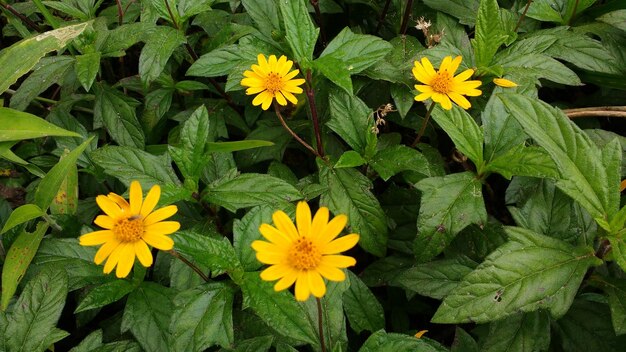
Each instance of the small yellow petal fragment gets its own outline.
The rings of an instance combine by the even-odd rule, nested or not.
[[[494,78],[493,81],[496,85],[501,86],[499,87],[510,88],[517,87],[518,85],[514,82],[507,79],[501,78]]]
[[[414,336],[419,339],[420,338],[427,332],[429,331],[427,330],[420,330],[422,331],[418,331]]]

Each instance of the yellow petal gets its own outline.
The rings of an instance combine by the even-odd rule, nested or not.
[[[310,294],[310,289],[307,274],[306,272],[300,272],[297,277],[295,289],[295,294],[296,300],[301,301],[305,301],[309,298]]]
[[[115,225],[115,220],[108,216],[104,215],[98,215],[94,221],[95,224],[105,229],[112,229]]]
[[[260,86],[258,87],[253,87],[246,89],[246,95],[253,95],[261,92],[265,90],[267,88]]]
[[[453,101],[461,107],[466,110],[470,108],[471,106],[470,102],[464,97],[461,95],[455,92],[451,92],[447,94]]]
[[[277,264],[269,267],[261,272],[260,277],[265,281],[274,281],[279,279],[285,276],[288,271],[293,270],[288,265],[284,264]]]
[[[171,205],[158,209],[145,217],[144,222],[144,226],[152,225],[168,218],[174,215],[178,210],[176,205]]]
[[[96,201],[98,205],[103,211],[104,213],[108,215],[114,219],[118,219],[123,216],[122,211],[118,205],[112,200],[106,196],[102,195],[96,196]]]
[[[260,67],[261,66],[267,66],[268,64],[266,58],[264,54],[259,54],[257,57],[257,59]]]
[[[158,233],[164,235],[172,234],[180,229],[180,223],[175,221],[163,221],[145,226],[145,232],[153,232]]]
[[[289,217],[285,212],[279,210],[273,213],[272,218],[273,222],[277,229],[293,241],[299,237],[299,235],[295,226],[292,221]]]
[[[473,69],[467,69],[459,74],[453,78],[455,82],[460,82],[464,81],[468,79],[473,75],[474,71]]]
[[[145,199],[141,207],[140,214],[145,217],[153,211],[157,204],[160,198],[161,193],[161,189],[159,185],[154,185],[147,194]]]
[[[413,75],[416,79],[417,80],[425,84],[430,82],[432,78],[432,76],[428,75],[426,71],[422,65],[419,62],[415,61],[414,63],[415,65],[412,70]]]
[[[253,106],[257,106],[263,104],[267,101],[269,100],[269,103],[270,105],[273,98],[272,96],[269,92],[265,91],[262,91],[264,92],[259,93],[253,100],[252,102]]]
[[[285,272],[285,275],[275,284],[274,289],[276,291],[280,291],[285,289],[293,285],[296,280],[298,276],[298,272],[296,270],[290,269],[289,271]]]
[[[123,251],[123,250],[126,245],[126,243],[120,243],[112,252],[109,257],[104,266],[103,271],[106,274],[110,273],[115,267],[118,263],[120,256]]]
[[[309,271],[307,275],[308,279],[308,285],[312,294],[316,297],[319,298],[323,297],[326,292],[326,286],[322,278],[318,272],[314,271]]]
[[[461,56],[457,56],[452,60],[451,61],[447,69],[447,70],[451,75],[455,75],[454,74],[460,65],[462,58]]]
[[[290,72],[282,76],[285,81],[299,81],[297,80],[293,80],[291,79],[298,75],[299,71],[298,69],[295,70]],[[304,79],[299,79],[303,81],[302,82],[298,84],[300,84],[304,83]]]
[[[283,254],[279,254],[272,252],[257,252],[256,255],[257,261],[258,259],[261,263],[268,264],[279,264],[284,262],[284,256]]]
[[[452,57],[450,56],[445,56],[440,65],[439,71],[444,71],[451,72],[449,69],[452,62]]]
[[[257,252],[270,253],[283,256],[286,252],[286,250],[275,244],[260,240],[256,240],[251,243],[251,247]]]
[[[102,245],[95,255],[94,260],[95,264],[100,265],[120,244],[120,242],[115,239],[110,241],[109,241]]]
[[[123,212],[127,212],[130,210],[130,206],[128,202],[122,197],[112,192],[107,195],[107,197],[116,203],[120,208]]]
[[[287,105],[287,101],[283,95],[282,96],[281,92],[276,92],[275,97],[277,102],[282,106],[283,106]]]
[[[350,266],[354,266],[356,264],[356,260],[352,257],[341,255],[326,255],[322,257],[321,263],[322,264],[338,268],[345,268]]]
[[[142,238],[146,243],[155,248],[162,250],[171,250],[174,245],[174,241],[170,238],[164,235],[157,233],[147,232],[143,234]]]
[[[79,237],[79,241],[80,245],[85,246],[92,246],[99,245],[112,240],[116,238],[112,230],[101,230],[85,234]]]
[[[300,235],[305,237],[309,236],[309,232],[311,227],[311,211],[309,205],[305,201],[301,201],[297,203],[296,216],[297,229]]]
[[[423,101],[428,99],[432,97],[433,93],[434,92],[425,92],[427,93],[422,93],[418,95],[414,98],[417,101]]]
[[[420,330],[422,331],[418,331],[414,336],[418,339],[419,339],[427,332],[429,331],[427,330]]]
[[[501,86],[499,87],[510,88],[517,87],[518,85],[514,82],[507,79],[501,78],[494,78],[493,81],[496,85]]]
[[[359,234],[350,234],[334,240],[329,243],[321,248],[321,254],[335,254],[343,252],[352,248],[358,243],[359,239]]]
[[[427,85],[414,85],[414,88],[420,92],[423,93],[427,93],[434,92],[433,88],[431,86]]]
[[[316,271],[322,275],[322,276],[328,280],[337,282],[344,281],[346,277],[344,272],[336,267],[321,263],[320,264],[316,269]]]
[[[428,58],[424,57],[421,60],[422,65],[427,76],[431,78],[436,75],[436,72],[433,67],[431,63]],[[426,83],[428,82],[423,82]]]
[[[311,227],[310,232],[310,237],[319,238],[324,230],[324,229],[328,223],[329,217],[329,211],[327,207],[320,207],[313,218]]]
[[[132,181],[130,187],[130,193],[129,197],[130,209],[132,216],[140,213],[142,202],[143,195],[142,194],[142,189],[138,181]]]
[[[263,224],[259,227],[259,231],[267,240],[276,245],[280,248],[285,250],[289,248],[292,244],[292,240],[283,232],[279,230],[268,224]]]
[[[450,100],[447,96],[440,93],[434,93],[432,96],[433,101],[434,101],[440,104],[446,110],[450,110],[452,106]]]
[[[146,243],[142,240],[134,242],[134,250],[136,254],[136,255],[140,262],[144,267],[148,267],[152,265],[153,263],[153,258],[151,252]]]
[[[276,69],[277,59],[275,55],[270,55],[269,57],[268,64],[270,68],[271,71],[276,71]]]
[[[268,94],[266,95],[270,97],[268,100],[267,98],[262,102],[261,107],[264,110],[268,110],[268,109],[272,103],[272,98],[273,98],[271,94],[264,92],[260,94],[262,94],[266,93]]]
[[[116,278],[123,278],[127,277],[131,270],[133,266],[135,259],[135,254],[134,245],[131,243],[127,243],[122,249],[119,260],[117,265],[116,274]],[[132,201],[131,204],[132,207]]]
[[[297,104],[297,100],[295,96],[290,92],[285,90],[283,90],[282,93],[286,99],[292,103],[293,105]]]
[[[323,245],[331,241],[339,235],[346,225],[348,219],[346,215],[342,214],[339,214],[330,221],[325,227],[320,235],[318,239],[319,243]]]
[[[620,184],[620,192],[624,191],[625,188],[626,190],[626,179],[624,180],[622,180]]]

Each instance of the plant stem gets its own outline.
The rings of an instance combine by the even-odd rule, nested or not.
[[[42,102],[49,104],[54,105],[58,103],[58,101],[41,97],[38,96],[34,98],[34,100]],[[94,111],[90,109],[78,106],[74,106],[72,109],[74,110],[92,114],[94,113]],[[11,95],[15,95],[16,91],[12,89],[8,89],[4,92]]]
[[[435,104],[434,100],[429,107],[424,118],[424,121],[421,128],[412,144],[411,143],[411,147],[415,147],[419,142],[421,138],[425,132],[430,117],[435,105]]]
[[[321,299],[316,297],[318,314],[318,325],[320,341],[322,352],[327,352],[326,347],[324,335],[323,330],[323,313],[322,308]]]
[[[327,44],[327,39],[322,19],[321,11],[319,5],[319,0],[310,0],[310,3],[314,9],[316,14],[316,19],[318,23],[318,25],[320,29],[320,34],[322,41],[322,46],[325,48]]]
[[[407,28],[408,24],[408,20],[412,12],[412,6],[413,0],[407,0],[407,4],[406,5],[400,30],[400,35],[405,35],[406,33]]]
[[[514,32],[517,32],[522,22],[525,17],[528,10],[533,0],[528,0],[524,10],[518,21],[514,30]]]
[[[373,34],[378,34],[379,31],[382,26],[383,23],[387,14],[391,1],[392,0],[386,0],[386,1],[380,16],[378,20],[377,26]]]
[[[188,266],[193,270],[206,282],[210,282],[210,278],[205,274],[194,264],[182,256],[174,250],[173,249],[166,252],[170,253],[169,254],[178,259]]]
[[[296,134],[286,123],[280,111],[278,106],[275,102],[273,105],[276,113],[281,123],[286,130],[302,145],[316,156],[322,158],[322,156],[310,145]]]
[[[0,4],[0,5],[17,17],[29,27],[35,31],[40,32],[39,26],[25,16],[14,9],[11,5],[7,4],[3,1]]]
[[[63,228],[46,213],[44,213],[43,215],[42,213],[42,217],[55,231],[59,232],[63,232]]]
[[[315,100],[315,96],[312,87],[312,79],[311,70],[307,70],[305,86],[306,93],[311,113],[311,119],[312,119],[317,146],[317,155],[322,158],[325,156],[321,136],[321,131],[318,116]]]
[[[563,110],[566,115],[571,119],[581,117],[615,117],[626,118],[626,106],[604,106],[602,107],[591,107],[587,108],[567,109]]]
[[[123,22],[124,11],[122,7],[121,0],[116,0],[117,7],[118,13],[118,25],[121,26]]]
[[[567,24],[569,25],[567,26],[571,25],[571,23],[576,16],[577,8],[579,4],[579,0],[576,0],[574,6],[572,14],[569,19]]]

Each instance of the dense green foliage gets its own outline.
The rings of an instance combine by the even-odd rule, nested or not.
[[[626,175],[626,124],[626,3],[621,0],[118,0],[2,1],[0,70],[0,257],[2,264],[0,351],[196,351],[468,351],[621,351],[626,341],[626,209],[619,184]],[[349,217],[347,232],[360,234],[359,246],[346,253],[358,260],[343,282],[327,282],[327,294],[322,298],[324,341],[320,340],[316,299],[298,303],[288,290],[277,292],[258,276],[263,267],[249,244],[260,238],[259,225],[272,222],[272,213],[280,209],[293,216],[298,199]],[[112,192],[123,195],[135,179],[146,189],[157,183],[163,189],[159,205],[177,204],[178,212],[173,219],[181,223],[172,252],[154,251],[155,263],[147,269],[136,263],[130,276],[120,280],[94,263],[95,248],[79,246],[78,236],[99,229],[92,222],[99,212],[94,197]],[[483,95],[468,98],[472,106],[468,111],[454,104],[452,109],[415,101],[413,63],[425,57],[437,68],[446,56],[462,57],[461,70],[472,68]],[[288,57],[306,81],[296,104],[261,110],[239,83],[260,54]],[[518,84],[512,88],[497,87],[492,80],[501,76]],[[307,150],[281,123],[281,119],[312,148]],[[413,337],[419,330],[429,330],[422,338]]]

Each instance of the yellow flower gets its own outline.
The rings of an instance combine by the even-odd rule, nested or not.
[[[494,78],[493,81],[496,85],[501,86],[499,87],[510,88],[517,87],[518,85],[514,82],[507,79],[501,78]]]
[[[137,257],[144,267],[149,267],[154,262],[149,245],[161,250],[169,250],[173,248],[174,243],[172,239],[166,236],[175,232],[181,227],[177,221],[162,221],[177,213],[177,207],[173,205],[154,210],[160,197],[161,191],[159,185],[154,185],[143,200],[142,189],[138,181],[133,181],[130,186],[130,197],[129,201],[114,193],[110,193],[106,196],[100,195],[96,197],[96,202],[106,215],[98,215],[93,223],[105,229],[82,235],[79,239],[81,245],[86,246],[102,245],[95,255],[94,262],[99,265],[108,257],[103,270],[108,275],[117,265],[116,276],[122,278],[128,275]]]
[[[329,209],[322,206],[311,220],[310,208],[306,202],[299,202],[296,211],[296,226],[284,211],[276,211],[272,216],[275,227],[268,224],[262,224],[259,229],[261,233],[269,242],[257,240],[252,243],[252,247],[256,252],[257,259],[262,263],[272,265],[259,274],[264,281],[280,280],[274,286],[275,291],[282,291],[295,283],[295,296],[298,301],[306,301],[312,293],[316,297],[321,297],[327,292],[323,277],[331,281],[345,281],[345,273],[338,268],[345,268],[356,264],[356,260],[351,257],[338,254],[355,246],[359,239],[359,234],[350,234],[336,239],[347,223],[347,216],[340,214],[329,221]]]
[[[481,81],[477,80],[467,81],[473,74],[475,70],[468,69],[455,76],[454,75],[462,60],[461,55],[454,58],[447,56],[442,61],[439,71],[435,71],[428,58],[424,57],[421,60],[421,64],[417,61],[414,62],[415,65],[412,71],[415,78],[424,85],[415,85],[415,89],[422,93],[415,97],[415,101],[423,101],[430,98],[435,102],[439,103],[445,110],[450,110],[452,106],[451,101],[453,101],[464,109],[470,108],[472,104],[463,96],[477,96],[481,95],[481,91],[475,88],[480,87]]]
[[[262,53],[257,56],[258,65],[254,64],[251,67],[252,71],[247,70],[242,74],[246,77],[241,80],[241,85],[247,87],[246,94],[251,95],[258,94],[253,100],[252,104],[255,106],[261,105],[263,110],[267,110],[275,97],[278,103],[283,106],[287,105],[287,100],[294,104],[297,104],[297,98],[292,94],[299,94],[304,91],[299,87],[306,81],[303,79],[293,79],[299,72],[299,70],[290,71],[294,62],[288,59],[283,55],[277,60],[276,55],[270,55],[268,61]]]

